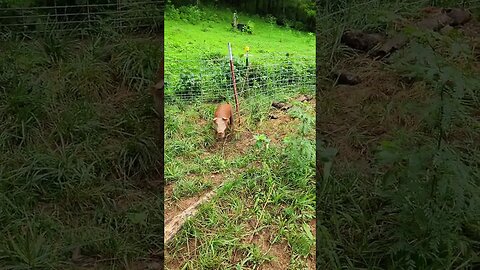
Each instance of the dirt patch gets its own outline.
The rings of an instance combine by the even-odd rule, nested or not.
[[[270,231],[264,230],[259,233],[253,238],[253,243],[261,248],[262,251],[270,256],[272,256],[272,260],[263,264],[257,269],[262,270],[285,269],[289,268],[291,257],[291,251],[286,242],[271,244],[274,237]],[[307,269],[315,269],[315,256],[310,254],[307,258]],[[315,235],[315,220],[312,220],[309,225],[310,225],[312,234]]]
[[[280,244],[276,243],[277,244],[271,244],[273,237],[269,232],[263,231],[254,237],[253,243],[261,248],[262,252],[264,252],[273,257],[272,261],[262,264],[259,268],[260,270],[275,269],[288,269],[290,261],[290,254],[288,245],[285,243]]]
[[[295,133],[298,125],[300,123],[298,119],[294,119],[285,113],[281,111],[275,110],[275,112],[279,119],[272,119],[265,121],[259,125],[257,133],[260,134],[264,134],[270,139],[272,143],[276,144],[281,142],[287,135]]]
[[[225,159],[230,160],[240,155],[244,155],[247,151],[249,147],[253,145],[254,141],[253,134],[247,130],[243,129],[238,129],[236,128],[235,132],[230,134],[228,138],[224,141],[217,141],[208,149],[204,153],[201,157],[207,157],[213,154],[221,152]]]
[[[362,78],[362,82],[356,85],[340,85],[332,87],[328,92],[320,96],[322,115],[318,120],[320,132],[331,145],[339,150],[337,158],[342,161],[358,161],[371,158],[370,149],[377,145],[379,141],[388,136],[389,127],[395,126],[399,121],[395,120],[395,116],[386,110],[385,104],[394,103],[407,98],[416,93],[411,91],[405,92],[412,85],[405,85],[399,76],[384,69],[382,62],[377,62],[365,56],[359,56],[353,59],[347,59],[340,63],[341,68],[349,68],[353,73],[357,74]],[[405,121],[404,128],[412,124]]]
[[[175,254],[171,254],[169,250],[166,251],[165,262],[165,269],[170,270],[174,270],[179,269],[188,261],[190,256],[198,254],[197,253],[198,243],[196,239],[189,239],[184,247]]]

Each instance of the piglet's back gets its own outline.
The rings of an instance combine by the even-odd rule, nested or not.
[[[217,117],[221,117],[230,118],[232,111],[231,105],[227,103],[228,104],[222,104],[218,106],[216,111],[215,112],[214,116]]]

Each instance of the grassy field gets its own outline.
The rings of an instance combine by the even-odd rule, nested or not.
[[[302,82],[313,82],[314,71],[315,67],[314,60],[315,55],[314,44],[315,37],[313,33],[300,32],[287,27],[279,27],[265,18],[239,13],[240,21],[251,22],[252,34],[232,30],[231,23],[232,12],[224,9],[185,7],[176,8],[169,5],[166,11],[165,33],[166,39],[165,47],[166,53],[165,71],[166,97],[167,101],[173,98],[199,98],[204,101],[218,101],[229,91],[231,83],[227,43],[231,41],[234,58],[235,73],[238,89],[241,93],[246,88],[255,88],[255,92],[261,92],[276,91],[286,85],[284,81],[296,80],[297,86],[305,86],[309,83],[298,84]],[[245,47],[249,47],[249,68],[246,67]],[[247,77],[249,82],[245,85]]]
[[[276,26],[275,22],[262,17],[249,15],[238,12],[239,23],[251,23],[253,34],[238,31],[233,33],[231,25],[233,16],[233,11],[221,9],[188,7],[175,8],[170,7],[166,9],[165,26],[165,56],[167,60],[188,59],[201,59],[205,54],[227,56],[228,52],[227,42],[232,43],[232,52],[236,58],[244,53],[244,47],[249,46],[251,55],[266,56],[279,53],[283,54],[288,52],[292,54],[315,55],[315,33],[302,32],[289,28]]]
[[[158,262],[161,252],[163,220],[163,201],[160,176],[156,170],[159,166],[157,122],[149,89],[163,53],[161,38],[127,35],[105,28],[85,39],[48,33],[33,40],[3,36],[0,46],[0,222],[0,269],[93,269],[124,269],[128,266]]]
[[[186,223],[184,227],[167,247],[166,264],[168,269],[228,269],[232,267],[260,267],[256,269],[313,269],[315,201],[314,168],[315,153],[314,130],[314,103],[291,102],[292,94],[283,97],[257,96],[242,101],[244,109],[242,125],[238,127],[233,138],[225,144],[215,143],[211,120],[215,104],[196,104],[192,106],[168,106],[166,112],[166,124],[165,173],[167,184],[165,195],[165,216],[166,222],[215,186],[224,183],[213,200],[201,206],[200,212]],[[288,113],[270,109],[273,100],[290,102],[295,105]],[[279,119],[269,119],[269,113],[275,113]]]
[[[314,263],[315,204],[314,163],[315,158],[314,121],[315,104],[313,100],[306,102],[294,101],[300,94],[314,95],[313,87],[296,87],[292,85],[289,92],[273,87],[270,94],[262,94],[262,89],[240,99],[241,108],[240,121],[233,135],[224,143],[215,141],[212,118],[217,103],[181,103],[167,104],[165,114],[165,176],[167,183],[165,190],[165,221],[167,222],[210,191],[222,185],[212,200],[202,205],[198,213],[190,219],[168,245],[166,251],[166,269],[314,269]],[[194,70],[204,57],[226,57],[228,52],[227,42],[232,42],[234,57],[242,56],[244,46],[249,46],[251,54],[263,57],[278,53],[287,53],[314,56],[314,35],[278,27],[264,19],[239,13],[240,22],[254,22],[253,34],[233,32],[230,26],[232,12],[224,10],[185,8],[177,9],[167,8],[165,27],[166,73],[177,74],[171,70]],[[288,112],[274,109],[270,104],[274,101],[283,101],[294,105]],[[276,115],[276,119],[271,119],[270,114]],[[194,60],[187,63],[181,60]],[[310,66],[314,66],[313,57]],[[313,72],[305,68],[304,72]]]
[[[410,43],[384,61],[374,60],[339,43],[339,38],[345,28],[395,33],[399,24],[421,18],[419,10],[425,3],[370,1],[368,10],[354,6],[363,4],[358,1],[341,2],[352,9],[332,17],[325,13],[318,19],[326,22],[318,28],[317,49],[320,85],[319,100],[322,116],[317,118],[322,150],[320,155],[323,172],[319,185],[317,221],[317,266],[323,269],[475,269],[480,266],[480,182],[480,142],[479,102],[480,92],[478,76],[480,69],[479,51],[480,39],[479,9],[473,9],[474,19],[463,26],[456,27],[447,34],[434,33],[407,28],[404,33],[411,39]],[[326,76],[333,69],[345,70],[361,77],[361,83],[353,86],[333,84]],[[442,1],[446,7],[456,7],[456,2]]]

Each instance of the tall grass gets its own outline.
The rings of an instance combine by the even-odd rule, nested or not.
[[[151,38],[140,37],[118,32],[113,36],[101,30],[85,40],[52,32],[31,40],[13,36],[1,41],[0,72],[0,222],[5,225],[0,230],[0,269],[24,269],[28,268],[55,269],[69,267],[73,250],[78,247],[84,261],[106,259],[109,267],[124,267],[131,262],[158,256],[162,240],[159,232],[163,219],[163,200],[159,186],[159,143],[153,104],[148,90],[163,53],[161,44]]]
[[[325,151],[322,162],[325,170],[319,188],[317,218],[317,265],[322,268],[415,269],[468,269],[478,267],[479,203],[479,148],[471,143],[479,136],[479,123],[475,116],[478,112],[479,82],[475,75],[472,45],[465,36],[456,31],[446,36],[429,33],[420,33],[407,28],[406,33],[412,40],[409,45],[392,57],[388,70],[401,76],[406,82],[419,81],[424,85],[415,91],[425,91],[426,100],[413,100],[408,104],[398,104],[406,115],[419,119],[419,128],[414,130],[395,130],[375,149],[368,150],[377,154],[367,171],[359,171],[350,164],[339,164],[333,159],[333,168],[329,169],[334,151]],[[397,16],[411,17],[423,3],[404,1],[387,3],[372,1],[369,8],[358,12],[354,2],[337,2],[339,6],[335,6],[332,1],[323,14],[351,6],[350,11],[341,11],[343,15],[325,19],[325,25],[332,23],[331,27],[320,27],[319,32],[331,40],[329,44],[317,47],[321,70],[327,72],[350,51],[337,44],[343,29],[350,28],[371,30],[392,31],[391,20]],[[444,6],[458,6],[461,2],[441,1],[433,4]],[[328,94],[325,90],[330,83],[323,79],[320,96]]]

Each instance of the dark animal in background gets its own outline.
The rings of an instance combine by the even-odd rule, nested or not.
[[[250,27],[246,24],[244,24],[238,23],[238,17],[236,11],[233,14],[233,22],[231,24],[234,29],[237,29],[243,32],[248,32],[246,33],[252,34],[252,31]]]
[[[246,32],[250,34],[252,33],[251,29],[247,24],[243,24],[239,23],[237,25],[237,29],[243,32]],[[234,23],[231,23],[232,27],[236,28]]]

